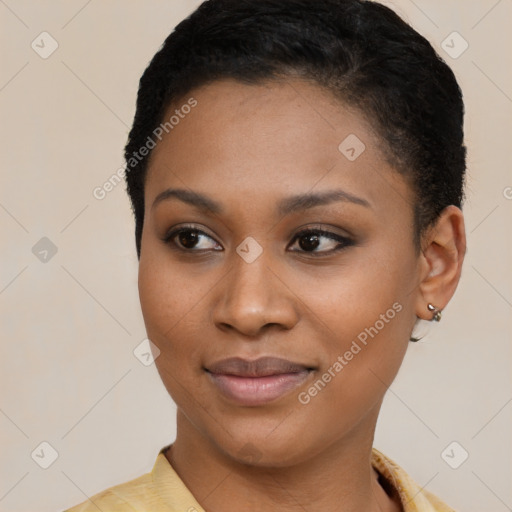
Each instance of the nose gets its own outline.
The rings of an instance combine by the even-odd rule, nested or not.
[[[213,309],[213,321],[218,328],[225,331],[235,331],[248,337],[256,337],[273,326],[285,330],[290,330],[299,320],[296,296],[280,276],[276,266],[271,266],[264,252],[255,261],[248,263],[236,254],[233,255],[233,266],[216,289],[219,296]]]

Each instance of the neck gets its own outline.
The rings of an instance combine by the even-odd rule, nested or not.
[[[305,461],[288,467],[260,467],[243,464],[220,451],[212,442],[201,435],[182,413],[178,411],[176,441],[166,453],[166,457],[185,484],[205,510],[227,512],[261,510],[288,512],[311,510],[326,510],[344,512],[354,512],[364,510],[370,512],[398,512],[402,510],[396,498],[389,496],[379,482],[379,475],[371,466],[371,452],[376,421],[376,416],[363,425],[359,425],[348,439],[343,439]]]

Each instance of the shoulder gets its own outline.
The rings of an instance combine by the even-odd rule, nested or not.
[[[130,481],[111,487],[102,491],[91,497],[82,503],[67,510],[64,512],[98,512],[98,510],[105,512],[113,511],[120,512],[138,512],[154,510],[159,510],[151,508],[155,500],[151,500],[151,491],[152,483],[151,474],[148,473]]]
[[[398,464],[373,447],[372,454],[372,465],[383,478],[388,486],[399,498],[403,508],[404,512],[456,512],[439,498],[416,483]]]
[[[186,511],[205,512],[169,463],[165,456],[165,452],[168,447],[164,447],[158,455],[154,465],[152,471],[137,478],[109,488],[93,496],[82,503],[65,511],[66,512],[119,512],[169,512]]]

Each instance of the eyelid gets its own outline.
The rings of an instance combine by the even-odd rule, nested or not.
[[[294,237],[304,232],[308,232],[312,231],[316,232],[320,232],[326,235],[331,235],[340,237],[348,239],[352,239],[355,237],[347,230],[342,228],[320,223],[314,223],[310,224],[306,224],[297,228],[293,229]]]

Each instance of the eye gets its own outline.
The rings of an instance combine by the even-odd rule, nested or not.
[[[192,252],[199,252],[211,250],[222,251],[223,249],[213,238],[203,231],[192,226],[182,226],[172,230],[164,237],[163,241],[168,244],[174,244],[178,250]]]
[[[311,253],[317,256],[331,254],[354,244],[353,240],[345,236],[320,228],[307,228],[296,234],[292,241],[291,250],[293,252]],[[193,226],[180,226],[167,233],[163,240],[165,244],[174,245],[177,250],[189,252],[223,251],[224,250],[220,244],[204,231]]]
[[[309,228],[303,230],[296,234],[292,242],[299,248],[291,249],[294,252],[300,252],[311,253],[317,255],[326,255],[334,253],[354,244],[353,240],[347,237],[319,228]]]

